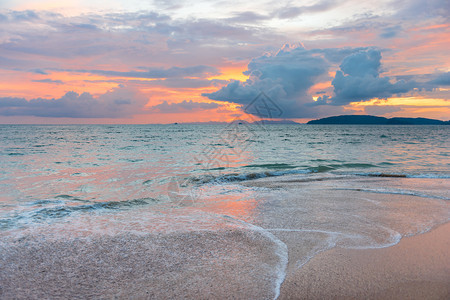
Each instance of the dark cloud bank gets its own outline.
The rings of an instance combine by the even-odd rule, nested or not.
[[[408,92],[417,87],[417,83],[413,81],[408,82],[401,80],[393,83],[390,77],[380,77],[381,59],[381,54],[380,50],[370,49],[363,51],[359,51],[344,58],[340,66],[340,70],[336,72],[335,76],[332,82],[334,89],[334,96],[330,98],[325,96],[319,98],[317,104],[344,105],[353,102],[369,100],[375,98],[384,99],[390,97],[395,94],[400,94]]]
[[[32,99],[28,101],[23,98],[6,97],[0,98],[0,115],[7,116],[26,116],[49,117],[89,118],[113,118],[128,117],[141,112],[148,99],[137,91],[129,88],[121,87],[97,97],[93,96],[89,93],[78,94],[74,92],[69,92],[58,99],[46,99],[40,98]]]
[[[146,109],[144,108],[148,101],[147,97],[138,92],[137,90],[125,87],[121,87],[94,98],[90,93],[84,93],[80,94],[73,92],[69,92],[60,98],[56,99],[47,99],[39,98],[28,100],[22,98],[6,97],[0,98],[0,116],[26,116],[49,117],[88,118],[122,118],[141,113],[186,113],[219,108],[221,105],[214,103],[206,103],[185,100],[179,103],[172,103],[164,102]]]
[[[283,110],[282,118],[307,118],[342,113],[342,106],[352,102],[367,101],[374,98],[385,99],[395,95],[400,95],[416,89],[427,87],[435,88],[448,83],[448,74],[442,74],[427,82],[416,82],[413,77],[407,81],[402,79],[398,80],[385,76],[381,76],[381,51],[374,48],[315,49],[308,50],[303,47],[290,47],[286,45],[275,54],[268,54],[252,59],[245,74],[250,75],[246,82],[234,81],[215,92],[202,94],[213,100],[233,102],[246,106],[262,91]],[[315,102],[309,91],[314,84],[329,79],[328,74],[330,67],[340,62],[339,69],[332,80],[333,91],[329,93],[319,92],[326,95],[320,96]]]

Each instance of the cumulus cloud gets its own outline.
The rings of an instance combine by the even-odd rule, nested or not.
[[[352,76],[356,76],[361,77],[366,75],[370,75],[376,78],[379,74],[379,70],[381,66],[381,53],[379,50],[369,49],[371,50],[360,51],[345,57],[340,66],[340,68],[344,73]]]
[[[243,73],[250,76],[246,82],[233,81],[215,92],[202,94],[213,100],[233,102],[243,105],[244,109],[263,91],[283,112],[280,117],[287,118],[303,118],[320,116],[339,113],[343,111],[342,107],[352,102],[359,102],[374,99],[384,99],[409,92],[415,89],[423,88],[425,83],[415,81],[414,77],[402,79],[382,76],[381,51],[374,48],[313,49],[308,50],[301,46],[292,47],[286,45],[275,54],[268,54],[252,59],[248,66],[248,70]],[[321,96],[314,101],[309,90],[314,84],[332,79],[333,92],[318,92]],[[427,87],[448,84],[448,72],[434,77],[433,81],[426,82]],[[328,77],[328,70],[340,62],[339,69],[333,78]],[[373,112],[381,112],[381,109],[373,108]],[[260,112],[259,116],[264,117]]]
[[[32,99],[28,101],[23,98],[6,97],[0,98],[0,115],[5,116],[27,116],[50,117],[87,118],[115,118],[128,117],[141,112],[147,102],[147,98],[134,89],[124,87],[120,87],[97,97],[95,97],[89,93],[84,93],[80,94],[73,92],[68,92],[60,98],[56,99],[46,99],[40,98]]]
[[[294,46],[285,45],[275,54],[268,53],[256,58],[252,59],[245,74],[250,76],[246,82],[236,81],[232,82],[215,92],[202,94],[213,100],[225,101],[248,105],[262,92],[263,92],[274,102],[279,106],[282,111],[281,117],[285,118],[308,117],[317,115],[319,109],[313,107],[314,101],[308,91],[321,76],[326,76],[329,66],[329,64],[323,55],[319,55],[318,51],[306,49],[300,45]]]
[[[345,105],[351,102],[364,101],[376,98],[383,99],[390,97],[396,94],[405,93],[412,90],[417,84],[413,81],[406,82],[403,79],[393,83],[389,77],[380,77],[381,57],[381,51],[374,49],[359,51],[348,56],[341,62],[340,69],[336,73],[332,83],[334,87],[334,96],[331,97],[325,96],[319,98],[317,104]]]
[[[220,105],[216,103],[195,102],[191,100],[185,100],[179,103],[169,103],[166,101],[160,104],[150,107],[150,111],[158,113],[182,113],[198,111],[214,109],[220,107]]]

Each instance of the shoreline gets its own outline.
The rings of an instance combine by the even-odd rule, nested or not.
[[[52,297],[58,298],[71,297],[124,297],[131,295],[144,298],[183,297],[194,299],[200,295],[206,298],[255,298],[264,299],[278,288],[276,281],[279,274],[275,267],[280,264],[277,243],[258,230],[225,230],[225,231],[163,235],[122,235],[50,241],[29,238],[3,249],[5,267],[0,273],[0,296],[6,299]],[[359,249],[333,248],[315,255],[299,269],[294,260],[289,261],[278,299],[449,299],[450,293],[450,221],[436,227],[425,233],[403,238],[395,245],[383,248]],[[297,245],[300,241],[293,238],[290,242]]]
[[[146,298],[295,299],[450,299],[450,293],[450,228],[448,202],[436,197],[447,196],[446,181],[402,178],[358,178],[350,180],[300,181],[293,176],[279,179],[261,179],[249,182],[249,186],[267,187],[266,193],[257,194],[258,200],[242,198],[243,193],[220,196],[217,190],[201,206],[185,207],[164,215],[155,213],[152,207],[122,211],[118,214],[90,215],[74,218],[69,222],[50,224],[23,233],[23,236],[0,239],[0,298],[13,299],[78,297],[83,298]]]
[[[450,247],[450,221],[436,227],[425,233],[402,238],[398,244],[386,248],[368,249],[356,249],[334,248],[320,253],[315,256],[299,269],[293,270],[287,274],[282,286],[279,299],[321,299],[325,298],[342,299],[346,298],[361,299],[446,299],[450,298],[450,256],[447,251]]]

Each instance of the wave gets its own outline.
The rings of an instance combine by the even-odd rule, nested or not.
[[[259,179],[262,178],[279,176],[297,174],[307,174],[312,172],[304,169],[293,169],[295,170],[271,171],[267,171],[248,173],[231,173],[219,175],[215,175],[209,174],[192,177],[187,180],[191,182],[197,184],[222,183],[227,183],[243,181]]]
[[[329,164],[323,164],[315,166],[297,166],[285,163],[252,164],[239,167],[244,172],[235,173],[215,174],[211,171],[222,171],[232,169],[224,167],[206,170],[210,173],[197,176],[188,177],[187,181],[196,184],[221,183],[235,182],[259,179],[262,178],[289,175],[301,174],[330,173],[338,175],[363,176],[374,177],[401,178],[430,178],[443,179],[450,178],[450,174],[436,174],[426,173],[422,174],[402,173],[374,172],[361,172],[356,170],[367,169],[382,168],[388,165],[394,165],[393,163],[383,162],[377,165],[366,163],[351,163]],[[262,170],[254,172],[245,172],[245,170],[254,168]],[[344,169],[357,169],[354,171],[347,171]]]
[[[325,172],[342,169],[359,169],[374,168],[378,168],[379,166],[371,164],[363,163],[343,163],[341,164],[335,164],[321,165],[312,167],[308,167],[308,171],[309,170],[314,173],[320,173]]]
[[[289,175],[301,174],[324,173],[345,169],[357,169],[380,168],[383,163],[379,165],[364,163],[358,163],[322,164],[315,166],[300,166],[284,163],[268,163],[266,164],[251,164],[240,167],[243,172],[237,173],[213,174],[213,171],[223,171],[231,168],[222,167],[218,168],[208,169],[210,173],[202,175],[189,177],[187,181],[197,184],[220,183],[235,182],[259,179],[262,178]],[[256,172],[245,172],[246,169],[257,169],[263,169]],[[350,173],[350,175],[358,175],[364,173]],[[374,174],[380,174],[382,173],[372,173]],[[365,173],[368,174],[373,174],[371,173]]]
[[[373,172],[369,173],[354,173],[353,175],[361,176],[376,177],[382,177],[403,178],[421,178],[440,179],[448,179],[450,178],[450,174],[439,174],[425,173],[421,174],[401,173],[386,173],[376,172]]]
[[[405,172],[360,172],[364,169],[369,169],[390,167],[396,163],[384,162],[375,164],[363,163],[336,163],[339,161],[334,161],[334,163],[328,164],[321,164],[314,166],[298,166],[286,163],[249,164],[238,168],[224,168],[217,169],[220,173],[209,172],[205,174],[193,176],[188,174],[184,179],[185,183],[197,185],[210,184],[221,184],[234,183],[272,177],[295,175],[304,175],[291,180],[302,182],[327,180],[329,179],[333,180],[346,179],[350,176],[382,177],[395,179],[408,178],[417,178],[446,179],[450,178],[450,174],[446,173],[427,173],[417,174]],[[226,170],[237,169],[242,172],[225,173]],[[255,172],[245,172],[250,169],[256,169]],[[322,176],[329,173],[332,177],[324,177]],[[323,174],[321,177],[313,176],[316,174]],[[326,160],[320,160],[322,163]]]
[[[54,219],[58,219],[69,216],[74,213],[83,212],[90,212],[102,210],[121,210],[133,208],[137,206],[142,206],[151,204],[157,202],[158,200],[151,198],[131,199],[133,200],[116,201],[98,202],[81,205],[68,205],[60,199],[64,197],[56,197],[60,200],[54,199],[38,200],[27,204],[27,206],[35,206],[52,205],[54,206],[34,209],[30,211],[18,212],[5,218],[0,219],[0,230],[3,230],[20,227],[27,224],[34,223],[44,223]]]
[[[257,168],[274,169],[293,169],[297,168],[297,166],[289,164],[283,163],[270,163],[266,164],[252,164],[244,166],[242,167],[247,168]]]

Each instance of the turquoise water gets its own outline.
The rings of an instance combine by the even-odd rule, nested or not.
[[[0,151],[1,229],[6,230],[40,223],[53,222],[73,214],[88,213],[95,210],[108,210],[121,211],[137,206],[158,203],[169,203],[180,193],[194,193],[205,184],[224,184],[249,179],[295,174],[306,176],[316,174],[352,174],[361,176],[394,175],[422,178],[450,178],[450,128],[446,126],[398,126],[252,125],[233,123],[227,125],[48,125],[44,126],[14,125],[0,125]]]

